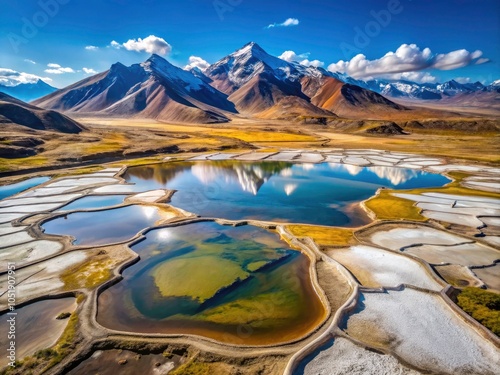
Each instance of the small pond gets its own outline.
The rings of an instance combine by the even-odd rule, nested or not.
[[[315,327],[325,315],[324,308],[313,290],[309,275],[309,260],[305,255],[292,249],[274,233],[252,226],[225,226],[212,222],[202,222],[180,226],[153,230],[146,234],[146,239],[131,248],[141,256],[141,261],[123,271],[124,279],[103,292],[98,299],[98,321],[106,327],[119,330],[147,333],[183,333],[203,335],[220,341],[244,344],[264,344],[282,342],[299,338]]]

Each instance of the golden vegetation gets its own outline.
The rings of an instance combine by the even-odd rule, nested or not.
[[[111,270],[114,262],[109,257],[106,253],[102,255],[98,255],[83,263],[70,268],[64,271],[60,277],[65,284],[64,288],[67,290],[73,290],[83,288],[91,289],[97,287],[111,278],[113,274]]]
[[[323,226],[303,225],[288,225],[287,228],[295,237],[310,237],[319,246],[347,246],[356,242],[353,236],[353,231],[349,229]]]
[[[472,287],[466,287],[457,297],[458,301],[457,304],[466,312],[475,319],[498,336],[500,336],[500,294]]]
[[[4,172],[19,169],[20,167],[27,168],[36,168],[50,165],[48,158],[43,156],[31,156],[33,157],[22,158],[8,159],[4,158],[0,158],[0,172]]]
[[[419,221],[421,222],[428,220],[420,214],[420,209],[415,206],[415,202],[413,201],[397,197],[391,194],[394,190],[381,189],[378,195],[370,199],[364,203],[367,208],[374,213],[377,219],[384,220],[404,220]]]
[[[420,214],[420,209],[414,205],[416,202],[394,196],[393,193],[421,194],[427,192],[433,192],[445,194],[490,197],[500,199],[499,193],[476,190],[461,186],[461,181],[471,175],[463,172],[450,172],[447,174],[455,180],[445,186],[436,188],[423,188],[407,190],[396,190],[384,189],[380,190],[378,195],[365,202],[365,206],[374,213],[377,219],[386,220],[399,220],[426,221],[427,219]]]

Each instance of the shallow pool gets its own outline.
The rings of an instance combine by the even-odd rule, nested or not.
[[[202,335],[226,342],[250,344],[261,344],[282,342],[299,338],[315,327],[323,318],[325,310],[313,290],[309,275],[309,261],[306,256],[292,249],[274,233],[251,226],[223,226],[213,222],[202,222],[181,226],[154,230],[148,233],[146,240],[131,247],[141,256],[141,261],[122,272],[124,279],[103,292],[99,298],[98,321],[106,327],[119,330],[149,333],[186,333]]]
[[[150,226],[154,226],[156,222],[162,218],[162,211],[156,207],[149,206],[132,205],[113,209],[99,211],[70,213],[47,222],[42,225],[44,232],[48,234],[61,235],[70,235],[75,237],[74,244],[79,245],[100,245],[121,242],[132,238],[140,231]]]
[[[115,206],[121,204],[127,196],[125,195],[110,195],[108,196],[87,196],[78,199],[58,209],[57,211],[89,210],[98,209]]]
[[[0,200],[14,195],[23,191],[39,185],[51,179],[48,177],[34,177],[36,178],[31,178],[20,182],[4,186],[0,186]]]

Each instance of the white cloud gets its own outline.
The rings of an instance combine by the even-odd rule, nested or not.
[[[324,62],[317,60],[312,60],[312,61],[308,59],[310,54],[309,53],[297,54],[293,51],[287,50],[289,51],[284,51],[279,57],[279,58],[288,62],[298,62],[302,65],[307,66],[321,67],[324,66]]]
[[[143,39],[141,38],[135,39],[131,39],[121,45],[129,51],[144,52],[148,53],[153,54],[165,55],[171,52],[171,45],[162,38],[151,35]],[[117,42],[111,42],[111,46],[117,48]]]
[[[420,71],[426,69],[450,70],[460,68],[471,64],[484,63],[490,61],[487,59],[480,59],[482,52],[478,50],[471,53],[465,49],[454,51],[444,54],[433,54],[429,47],[422,50],[415,44],[403,44],[394,52],[389,52],[379,59],[373,60],[368,60],[364,54],[358,54],[349,61],[340,60],[339,62],[329,65],[328,71],[346,73],[355,78],[364,78],[391,74]]]
[[[91,51],[95,51],[99,49],[99,47],[91,45],[87,46],[86,45],[85,49]]]
[[[35,83],[39,80],[42,80],[46,82],[50,82],[53,80],[48,77],[42,77],[32,74],[23,72],[19,72],[11,69],[5,68],[0,68],[0,84],[7,86],[15,86],[22,83]]]
[[[485,58],[479,58],[475,63],[475,65],[478,65],[483,64],[491,61],[489,60],[491,59]]]
[[[210,65],[208,62],[200,57],[196,56],[190,56],[189,59],[189,64],[184,67],[185,70],[190,70],[196,67],[200,69],[201,71],[205,71]]]
[[[49,74],[60,74],[71,73],[75,73],[75,72],[72,68],[68,67],[62,67],[61,65],[54,63],[50,63],[46,66],[50,69],[45,69],[45,72]]]
[[[122,45],[117,42],[115,40],[111,41],[110,46],[111,47],[117,49],[123,48],[122,47]]]
[[[285,22],[279,23],[275,23],[271,24],[266,27],[268,29],[276,27],[284,27],[295,26],[299,25],[299,20],[295,18],[289,18],[284,21]]]
[[[288,50],[289,51],[284,51],[279,57],[278,55],[279,58],[288,62],[297,61],[301,59],[304,59],[309,57],[309,53],[297,55],[294,51]]]
[[[96,74],[99,73],[95,70],[91,68],[89,68],[83,67],[82,69],[84,73],[89,74]]]
[[[24,59],[24,61],[29,63],[32,64],[36,65],[36,62],[30,59]]]
[[[436,83],[438,79],[434,76],[428,72],[424,72],[420,71],[418,72],[407,72],[391,74],[380,76],[383,78],[394,80],[403,80],[421,83]]]
[[[305,60],[300,61],[300,64],[306,66],[312,66],[318,68],[318,67],[322,67],[324,66],[324,62],[317,60],[313,60],[311,61],[307,59],[303,59]]]
[[[454,79],[457,82],[463,84],[470,83],[471,81],[472,80],[468,77],[458,77]]]

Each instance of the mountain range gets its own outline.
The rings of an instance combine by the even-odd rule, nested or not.
[[[39,98],[32,103],[43,108],[67,112],[143,117],[167,121],[213,123],[230,121],[232,116],[253,117],[268,119],[288,119],[300,117],[327,118],[341,117],[382,119],[397,114],[403,116],[410,109],[393,101],[402,98],[438,100],[474,93],[489,93],[498,94],[498,83],[485,87],[481,83],[463,84],[453,81],[442,84],[422,84],[406,81],[391,81],[377,80],[363,81],[319,68],[286,61],[267,53],[258,44],[251,42],[213,64],[203,71],[198,68],[184,70],[173,65],[155,53],[143,63],[126,66],[120,63],[113,64],[110,69]]]
[[[396,81],[384,80],[367,80],[369,81],[354,80],[354,83],[358,85],[392,98],[404,98],[424,100],[436,100],[447,99],[458,96],[483,94],[492,93],[500,93],[500,80],[494,82],[490,85],[486,86],[479,82],[471,83],[460,83],[454,80],[448,81],[444,83],[419,83],[403,80]]]
[[[88,78],[36,100],[34,104],[44,108],[68,112],[109,114],[119,116],[132,116],[152,118],[166,121],[197,122],[207,123],[228,121],[234,115],[268,118],[286,118],[301,116],[328,117],[371,114],[402,111],[407,109],[370,90],[338,80],[323,69],[303,66],[297,63],[284,61],[267,53],[258,45],[252,42],[212,65],[204,72],[199,70],[187,71],[173,65],[154,53],[146,62],[127,67],[119,63],[113,64],[109,70]]]
[[[23,101],[28,102],[39,98],[58,90],[52,86],[39,79],[37,81],[30,83],[23,83],[13,86],[0,85],[0,92],[11,96]]]

